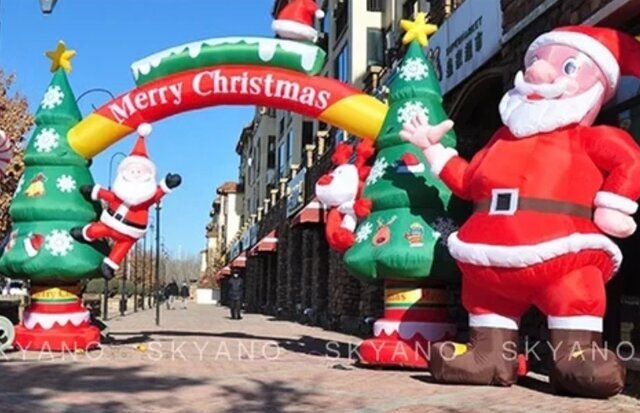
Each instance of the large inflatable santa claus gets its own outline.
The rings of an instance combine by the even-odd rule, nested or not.
[[[144,236],[147,230],[148,222],[148,211],[151,206],[157,203],[174,188],[180,185],[181,179],[180,175],[174,174],[168,174],[160,183],[156,185],[156,166],[148,157],[144,138],[150,134],[152,127],[148,124],[142,124],[138,129],[139,136],[130,155],[121,161],[118,167],[116,178],[111,189],[107,190],[98,185],[80,187],[81,192],[87,197],[94,201],[103,201],[106,205],[98,221],[83,227],[76,227],[71,230],[72,237],[81,242],[91,242],[105,238],[111,239],[113,243],[109,256],[105,258],[101,268],[102,275],[108,279],[112,278],[124,258],[136,241]]]
[[[499,109],[504,125],[469,163],[438,142],[453,125],[451,121],[432,126],[422,117],[413,118],[405,127],[401,137],[422,148],[434,174],[442,179],[456,195],[474,203],[474,212],[468,221],[448,239],[448,247],[463,273],[463,304],[469,312],[470,344],[439,343],[431,349],[431,371],[437,381],[453,383],[509,385],[516,381],[519,318],[534,304],[548,317],[553,364],[550,374],[551,385],[559,392],[591,397],[609,397],[623,388],[625,374],[620,362],[612,352],[603,348],[601,335],[605,310],[605,284],[621,265],[621,251],[607,235],[619,238],[629,237],[637,228],[632,216],[638,209],[637,199],[640,195],[640,148],[628,133],[612,126],[592,126],[603,104],[613,97],[622,74],[640,77],[640,44],[633,37],[611,29],[570,25],[539,36],[526,51],[524,72],[515,76],[515,87],[502,98]]]

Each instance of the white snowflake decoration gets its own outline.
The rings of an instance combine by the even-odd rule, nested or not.
[[[418,101],[412,101],[404,104],[398,111],[398,122],[403,125],[407,123],[412,119],[419,113],[424,114],[428,119],[429,113],[428,109],[424,105],[424,104]]]
[[[52,109],[62,104],[64,97],[64,93],[60,87],[56,85],[51,85],[47,90],[45,94],[41,103],[42,108],[47,109]]]
[[[399,70],[399,76],[402,80],[409,81],[418,81],[426,79],[428,75],[429,71],[428,66],[421,59],[417,58],[411,58],[406,61]]]
[[[45,248],[54,256],[65,256],[73,250],[73,239],[68,232],[60,230],[53,230],[50,234],[46,236],[45,241]]]
[[[373,227],[371,223],[369,222],[365,222],[365,223],[361,225],[356,234],[356,239],[357,243],[360,243],[365,241],[368,240],[373,231]]]
[[[366,180],[366,184],[369,185],[375,184],[377,181],[383,177],[389,165],[384,157],[379,157],[375,162]]]
[[[69,193],[75,190],[76,188],[76,182],[74,178],[72,176],[68,175],[62,175],[57,179],[56,184],[58,190],[65,193]]]
[[[38,152],[50,152],[54,149],[58,147],[60,137],[58,133],[52,128],[44,128],[35,138],[35,147]]]
[[[436,230],[433,234],[436,239],[439,239],[440,244],[446,245],[448,238],[452,233],[457,231],[458,227],[452,219],[443,217],[439,217],[430,225]]]

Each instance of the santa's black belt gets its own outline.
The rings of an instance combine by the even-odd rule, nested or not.
[[[482,200],[474,203],[474,212],[488,212],[492,215],[512,215],[517,211],[528,211],[559,214],[576,216],[581,218],[592,219],[593,212],[592,208],[587,206],[563,201],[547,199],[523,197],[515,197],[513,202],[508,198],[497,201],[490,199]]]
[[[128,220],[122,215],[112,210],[108,209],[107,208],[107,213],[113,217],[113,218],[122,223],[128,226],[143,230],[147,229],[146,225],[142,225],[132,222]]]

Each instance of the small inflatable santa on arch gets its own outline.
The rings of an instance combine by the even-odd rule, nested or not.
[[[156,166],[148,157],[145,141],[145,137],[151,133],[151,125],[145,123],[139,126],[138,130],[139,136],[130,155],[121,161],[118,167],[116,179],[110,189],[105,189],[98,185],[91,186],[87,185],[80,188],[84,196],[94,201],[102,201],[106,206],[102,212],[99,220],[84,227],[76,227],[71,230],[72,237],[81,242],[93,242],[99,239],[107,238],[112,240],[113,244],[109,256],[105,258],[101,268],[102,275],[108,279],[112,278],[125,256],[136,241],[144,236],[147,230],[149,216],[148,211],[151,206],[157,203],[174,188],[181,184],[181,176],[177,174],[168,174],[160,183],[156,185]]]
[[[314,42],[318,39],[318,32],[314,27],[314,18],[321,19],[325,17],[325,14],[313,0],[291,0],[281,11],[278,15],[276,20],[272,23],[272,29],[276,32],[279,37],[286,39],[299,40]]]

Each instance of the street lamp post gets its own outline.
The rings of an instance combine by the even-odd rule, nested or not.
[[[126,288],[126,282],[129,277],[129,259],[128,254],[125,256],[121,284],[121,290],[120,311],[120,315],[123,316],[125,315],[126,303],[127,303]]]
[[[109,288],[109,280],[105,279],[104,285],[103,304],[103,319],[106,320],[108,319],[108,310]],[[126,158],[127,155],[122,152],[115,152],[111,157],[109,163],[109,189],[111,189],[111,182],[113,163],[114,159],[118,156],[122,156]]]
[[[138,312],[138,288],[137,290],[138,282],[138,242],[136,242],[134,249],[134,261],[133,259],[134,264],[133,283],[134,297],[133,304],[134,308],[134,312]]]
[[[155,296],[156,296],[153,292],[153,269],[152,271],[153,265],[153,249],[152,245],[155,228],[153,222],[149,227],[151,234],[151,238],[148,252],[149,256],[148,269],[150,274],[149,281],[149,285],[150,293],[148,296],[148,308],[151,309],[154,303]]]
[[[41,10],[43,14],[51,14],[57,2],[57,0],[39,0]]]
[[[145,308],[145,299],[146,277],[146,255],[147,251],[146,244],[147,234],[146,232],[143,238],[142,259],[142,274],[141,301],[140,306],[141,304],[141,309],[144,310]]]
[[[155,210],[156,210],[156,250],[155,273],[155,284],[156,306],[156,325],[159,326],[160,324],[160,301],[159,297],[160,291],[159,292],[160,284],[160,227],[160,218],[161,202],[157,202]]]

